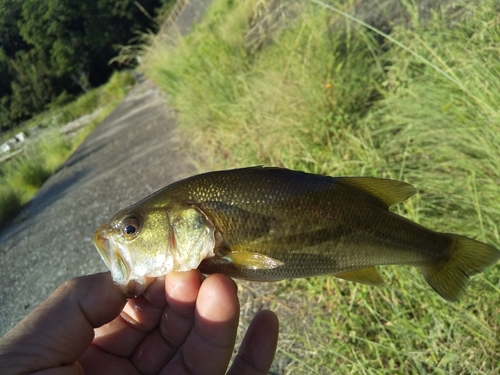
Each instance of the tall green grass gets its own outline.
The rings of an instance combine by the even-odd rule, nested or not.
[[[200,162],[200,169],[227,168],[258,164],[277,165],[331,175],[364,175],[402,179],[415,185],[420,193],[397,208],[400,213],[437,231],[461,233],[499,247],[500,195],[500,66],[498,62],[500,39],[500,19],[496,1],[460,2],[420,22],[417,9],[408,6],[411,28],[394,24],[389,38],[380,43],[380,32],[367,29],[328,6],[304,2],[238,1],[216,1],[205,18],[186,38],[156,45],[145,57],[145,72],[166,90],[179,113],[181,130]],[[271,307],[278,312],[283,323],[277,358],[272,371],[280,373],[365,374],[490,374],[500,372],[500,269],[499,265],[472,279],[466,295],[459,304],[446,303],[429,288],[416,268],[386,267],[382,271],[389,285],[383,288],[368,287],[327,277],[288,281],[264,287],[254,283],[239,284],[247,297],[242,302],[243,310],[253,311],[255,305]],[[338,9],[350,9],[340,2],[331,2]]]
[[[64,162],[69,156],[86,137],[116,106],[123,99],[131,85],[135,82],[130,72],[122,72],[113,74],[108,83],[102,87],[92,90],[87,94],[62,107],[58,107],[24,125],[23,130],[28,132],[33,126],[43,124],[41,128],[47,128],[38,141],[28,141],[23,153],[0,165],[0,224],[11,220],[36,193],[42,185]],[[75,135],[70,137],[60,133],[61,126],[86,114],[89,114],[100,109],[99,115]],[[21,131],[18,129],[13,132]]]

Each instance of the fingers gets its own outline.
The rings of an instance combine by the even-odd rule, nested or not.
[[[75,361],[75,363],[65,366],[54,368],[39,371],[31,375],[85,375],[85,373],[83,369],[79,363]]]
[[[178,272],[167,275],[165,282],[165,292],[167,296],[168,305],[162,318],[160,329],[163,337],[167,341],[177,348],[184,342],[191,329],[194,319],[196,302],[202,282],[201,273],[197,270],[186,272]]]
[[[237,355],[227,375],[247,375],[268,374],[270,368],[276,351],[279,329],[279,322],[277,317],[272,311],[264,310],[258,313],[253,319],[246,333]]]
[[[94,328],[103,324],[117,316],[125,304],[125,299],[119,288],[114,285],[109,273],[105,273],[72,279],[61,286],[3,338],[0,344],[0,368],[6,368],[15,369],[19,372],[32,372],[39,369],[74,363],[90,344],[94,336]]]
[[[190,332],[194,321],[196,301],[202,280],[200,271],[194,270],[187,272],[173,272],[149,285],[144,294],[139,297],[128,302],[120,316],[108,324],[96,330],[96,337],[91,346],[79,360],[88,373],[106,373],[113,368],[124,372],[133,369],[145,374],[157,374],[177,352]]]
[[[137,346],[130,357],[131,364],[143,374],[196,372],[206,374],[221,374],[225,372],[233,350],[239,315],[239,306],[235,285],[232,280],[222,275],[212,275],[203,282],[199,271],[193,271],[168,274],[165,278],[164,299],[160,295],[160,288],[152,284],[144,295],[135,300],[129,301],[125,309],[127,318],[122,313],[119,318],[98,330],[100,335],[94,341],[94,345],[81,360],[86,370],[95,369],[99,371],[112,362],[114,368],[132,369],[123,361],[130,349],[124,350],[125,346]],[[152,313],[153,309],[162,309],[161,314]],[[122,358],[111,357],[110,352],[117,354]]]
[[[239,305],[235,283],[229,278],[220,274],[215,274],[208,277],[201,286],[196,304],[196,310],[194,320],[194,325],[180,350],[168,365],[164,368],[162,373],[219,374],[225,373],[233,351],[239,315]]]
[[[131,360],[138,370],[145,374],[152,373],[159,373],[162,368],[170,361],[184,343],[192,328],[194,320],[196,302],[202,281],[200,272],[196,270],[185,272],[177,272],[169,273],[165,278],[162,292],[168,303],[157,320],[158,328],[151,332],[137,347],[132,356]]]
[[[128,357],[133,353],[137,346],[151,330],[157,326],[166,303],[164,288],[164,278],[159,278],[149,285],[144,294],[134,299],[129,300],[118,317],[109,323],[95,330],[95,338],[92,344],[108,354],[112,354],[123,357]],[[86,364],[86,356],[82,359]]]
[[[225,372],[233,350],[238,322],[239,306],[235,282],[220,274],[210,276],[203,283],[200,271],[194,270],[189,272],[173,273],[152,283],[141,297],[129,301],[118,318],[106,324],[119,314],[125,303],[125,299],[119,288],[113,284],[109,273],[88,276],[71,280],[59,288],[16,327],[0,341],[0,368],[10,369],[12,373],[31,372],[42,369],[66,370],[70,373],[80,373],[84,368],[93,370],[97,373],[106,373],[120,369],[121,373],[166,373],[221,374]],[[271,312],[261,312],[254,318],[231,370],[232,374],[256,374],[268,371],[275,353],[278,330],[277,317]],[[96,331],[94,342],[82,356],[94,336],[94,328],[104,325]],[[79,357],[82,368],[76,361]]]
[[[79,360],[88,373],[97,374],[106,374],[116,371],[124,374],[130,371],[139,371],[144,374],[158,373],[172,357],[188,335],[193,319],[196,300],[201,281],[201,276],[199,271],[172,273],[151,283],[142,295],[129,301],[120,315],[115,320],[96,330],[96,337],[91,346]]]

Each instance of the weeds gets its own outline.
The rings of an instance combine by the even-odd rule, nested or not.
[[[202,169],[231,168],[256,164],[279,165],[328,175],[367,175],[405,180],[417,186],[419,193],[398,208],[399,213],[439,231],[464,234],[498,246],[500,207],[500,121],[498,107],[500,100],[499,29],[498,4],[494,1],[454,3],[454,7],[434,14],[424,22],[419,22],[418,9],[408,6],[412,28],[392,24],[390,34],[361,27],[354,17],[346,19],[339,14],[350,7],[333,1],[335,11],[318,2],[246,1],[216,1],[202,23],[186,38],[156,46],[146,54],[144,71],[166,90],[179,113],[181,129],[198,156]],[[240,289],[256,295],[257,304],[274,308],[284,322],[274,371],[284,373],[389,374],[398,373],[417,374],[495,373],[500,370],[499,344],[500,268],[496,266],[471,281],[467,294],[459,304],[448,304],[430,290],[416,268],[386,267],[383,271],[389,286],[380,289],[326,278],[287,281],[272,285],[273,293],[259,293],[259,286],[242,282]],[[270,14],[278,9],[284,19],[269,33],[262,7]]]
[[[67,158],[94,128],[103,120],[124,97],[128,89],[134,82],[132,75],[128,72],[114,73],[108,83],[102,87],[94,90],[61,108],[55,108],[51,111],[25,125],[26,130],[36,125],[46,124],[40,127],[46,129],[39,142],[26,146],[22,154],[5,163],[0,166],[0,224],[10,220],[18,213],[22,206],[31,199],[42,185],[64,162]],[[102,109],[98,116],[75,135],[71,137],[60,134],[59,128],[67,122],[93,112],[98,109]]]

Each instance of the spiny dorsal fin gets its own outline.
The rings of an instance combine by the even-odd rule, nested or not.
[[[411,185],[405,182],[387,179],[382,179],[370,177],[339,177],[338,179],[340,183],[350,186],[373,196],[380,200],[388,207],[401,202],[416,194],[416,189]]]
[[[333,275],[334,276],[348,281],[352,281],[361,283],[369,285],[380,286],[385,284],[385,283],[377,269],[378,268],[372,267],[368,267],[366,268],[358,269],[347,271]]]

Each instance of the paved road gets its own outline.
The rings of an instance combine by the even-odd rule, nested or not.
[[[14,223],[0,229],[0,337],[26,315],[61,283],[70,278],[107,270],[90,240],[99,224],[107,220],[119,209],[178,179],[193,173],[194,169],[190,166],[185,155],[179,150],[175,128],[175,115],[158,88],[147,81],[136,86],[123,102],[110,115],[84,142],[57,173],[50,178]]]

